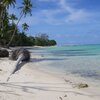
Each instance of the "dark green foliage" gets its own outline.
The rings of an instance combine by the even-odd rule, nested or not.
[[[35,45],[40,46],[48,46],[48,41],[44,39],[36,37],[35,40]]]
[[[35,38],[35,45],[40,46],[51,46],[56,45],[56,41],[54,40],[49,40],[49,36],[46,34],[38,34]]]
[[[30,36],[29,37],[24,33],[17,33],[19,34],[15,34],[15,36],[10,46],[34,46],[35,41],[34,37]]]
[[[57,44],[55,40],[49,40],[48,42],[49,46],[52,46]]]

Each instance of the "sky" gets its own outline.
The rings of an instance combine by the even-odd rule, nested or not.
[[[100,44],[100,0],[32,0],[33,7],[32,12],[32,16],[23,17],[19,24],[20,29],[21,29],[21,25],[25,22],[30,26],[28,31],[28,35],[30,35],[34,36],[39,33],[44,33],[48,34],[50,39],[52,39],[56,40],[58,45],[77,44]],[[20,16],[20,11],[12,8],[10,8],[9,12],[17,14],[17,16]],[[23,0],[17,0],[16,6],[18,7],[22,1]]]

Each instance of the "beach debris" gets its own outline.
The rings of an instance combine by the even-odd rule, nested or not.
[[[5,49],[0,49],[0,57],[9,57],[9,52]]]
[[[64,78],[65,82],[70,82],[70,80],[65,79]]]
[[[65,81],[66,82],[72,85],[73,88],[77,88],[76,87],[80,89],[81,88],[85,88],[89,87],[88,84],[84,83],[76,83],[66,79],[64,79]]]
[[[88,88],[89,87],[88,84],[84,83],[79,83],[81,84],[77,84],[77,86],[79,89],[82,88]]]
[[[10,57],[11,60],[17,60],[19,57],[19,55],[23,54],[23,58],[22,61],[29,61],[30,59],[30,52],[26,49],[20,48],[18,49],[14,49],[16,50],[12,51],[12,53]]]
[[[63,99],[67,97],[66,93],[63,97],[59,97],[60,100],[65,100]]]
[[[19,48],[21,49],[17,49],[13,51],[12,52],[12,53],[10,57],[11,60],[16,60],[16,63],[10,75],[7,79],[7,82],[9,80],[11,75],[13,74],[21,68],[21,66],[19,66],[22,62],[26,62],[30,60],[30,53],[27,49]]]
[[[64,96],[65,97],[67,97],[66,93]]]
[[[1,72],[3,70],[1,69],[0,69]]]
[[[61,97],[58,98],[61,100],[63,100],[63,98]]]
[[[64,79],[66,83],[69,83],[73,85],[74,83],[72,81],[65,79]]]

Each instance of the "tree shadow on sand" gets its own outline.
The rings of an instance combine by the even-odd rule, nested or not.
[[[14,89],[21,90],[22,92],[31,93],[33,94],[35,91],[35,90],[44,91],[59,92],[68,93],[72,93],[76,95],[90,96],[91,97],[96,95],[91,95],[89,94],[76,91],[73,90],[72,92],[72,88],[64,86],[58,86],[62,84],[62,85],[66,83],[42,83],[28,82],[10,82],[8,83],[0,83],[1,86],[5,86],[3,87],[6,88],[4,87],[13,88],[13,91]],[[16,95],[21,95],[19,94],[15,94],[17,93],[14,94],[14,91],[12,93],[12,91],[4,90],[2,91],[1,89],[0,92],[2,92],[9,93]],[[100,96],[100,95],[98,95],[97,96],[99,96]]]

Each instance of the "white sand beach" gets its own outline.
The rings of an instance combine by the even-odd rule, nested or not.
[[[62,76],[64,75],[60,75],[56,73],[42,70],[39,69],[38,66],[41,66],[41,62],[37,62],[35,62],[35,58],[33,62],[25,63],[20,70],[15,73],[16,74],[11,75],[10,79],[8,82],[6,81],[12,70],[15,63],[15,61],[12,61],[7,58],[2,58],[4,59],[0,59],[0,100],[100,100],[100,93],[99,89],[97,90],[92,87],[90,87],[82,89],[78,89],[77,87],[73,87],[73,86],[69,79],[67,80],[67,77]],[[38,59],[40,57],[33,57]],[[67,81],[65,81],[65,78],[66,78]],[[74,80],[72,76],[71,79],[73,79]],[[42,62],[42,63],[46,63],[44,62]]]

